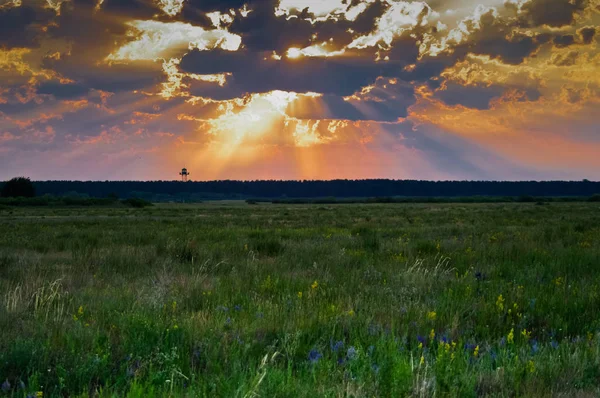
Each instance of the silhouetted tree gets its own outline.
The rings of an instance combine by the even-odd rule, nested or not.
[[[34,186],[29,178],[23,177],[16,177],[6,182],[2,188],[1,195],[3,197],[35,197],[35,190]]]

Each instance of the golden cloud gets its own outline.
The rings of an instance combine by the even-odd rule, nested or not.
[[[166,22],[137,20],[126,23],[130,28],[128,35],[132,40],[119,48],[107,57],[107,61],[148,60],[152,61],[163,58],[172,58],[175,53],[184,53],[193,49],[204,51],[218,48],[228,51],[237,51],[241,45],[241,37],[224,29],[206,30],[204,28],[181,22]]]

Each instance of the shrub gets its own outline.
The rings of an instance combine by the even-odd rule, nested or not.
[[[30,179],[25,177],[16,177],[6,182],[2,188],[1,195],[3,197],[35,197],[35,189]]]
[[[143,199],[137,198],[128,198],[130,199],[123,200],[122,203],[128,206],[136,208],[142,208],[152,206],[154,205],[150,202]]]

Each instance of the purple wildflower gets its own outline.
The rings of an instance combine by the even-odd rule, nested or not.
[[[322,354],[318,351],[316,349],[312,349],[309,353],[308,356],[308,360],[312,363],[317,363],[322,356]]]
[[[344,344],[341,340],[334,343],[330,341],[330,345],[332,352],[336,352],[344,348]]]

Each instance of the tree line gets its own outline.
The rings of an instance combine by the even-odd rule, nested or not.
[[[293,181],[245,181],[225,180],[201,182],[161,181],[33,181],[30,188],[23,188],[23,180],[19,180],[22,189],[26,189],[29,197],[33,189],[33,195],[76,196],[103,198],[113,197],[124,198],[138,197],[150,200],[166,201],[180,198],[207,199],[246,199],[250,198],[267,199],[304,198],[361,198],[384,197],[469,197],[473,196],[510,197],[528,196],[535,197],[587,197],[600,193],[600,182],[584,181],[439,181],[371,179],[373,180],[339,180],[325,181],[315,180]],[[6,186],[13,184],[3,183],[2,192],[9,191]]]

